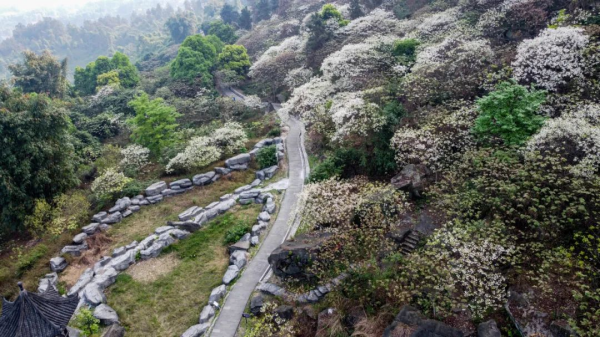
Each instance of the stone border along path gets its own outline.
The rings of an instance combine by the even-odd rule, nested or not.
[[[247,236],[234,245],[233,251],[242,249],[249,250],[250,242],[254,245],[258,243],[261,232],[267,227],[271,215],[277,210],[272,195],[255,188],[264,181],[272,178],[278,170],[278,164],[256,172],[256,178],[251,184],[240,187],[232,194],[223,195],[218,202],[214,202],[204,208],[196,206],[191,207],[179,215],[179,220],[158,228],[154,232],[139,243],[135,241],[128,245],[114,249],[111,257],[104,256],[91,268],[86,269],[74,286],[70,288],[67,295],[79,294],[80,300],[77,310],[84,305],[95,308],[93,314],[102,324],[109,325],[120,322],[116,312],[106,304],[104,290],[116,281],[116,276],[138,260],[145,260],[157,257],[162,250],[176,241],[187,237],[190,233],[199,229],[210,220],[232,208],[238,202],[243,205],[254,202],[264,204],[263,210],[258,218],[259,222]],[[283,140],[278,137],[274,139],[264,139],[257,143],[249,154],[240,154],[225,161],[227,168],[217,168],[213,171],[194,176],[193,180],[183,179],[170,183],[167,189],[167,182],[161,181],[153,184],[146,189],[146,198],[139,196],[132,199],[126,197],[117,200],[114,207],[107,212],[98,213],[92,217],[92,221],[98,221],[82,228],[84,232],[76,235],[73,240],[74,245],[64,247],[60,253],[78,256],[87,248],[86,238],[100,230],[108,230],[111,223],[107,219],[118,219],[115,223],[139,210],[140,206],[158,203],[164,198],[184,193],[193,188],[193,185],[206,186],[218,180],[220,176],[228,174],[233,170],[245,170],[254,155],[263,147],[273,144],[277,146],[276,154],[278,161],[285,158]],[[58,255],[50,260],[50,265],[53,272],[40,279],[38,292],[44,292],[51,286],[57,289],[58,273],[67,268],[67,261]],[[241,261],[230,261],[236,265],[241,265],[242,255],[236,252],[236,257]]]
[[[308,164],[303,144],[303,124],[295,118],[288,118],[287,123],[291,127],[286,141],[286,146],[288,155],[289,175],[290,184],[281,203],[277,219],[254,257],[247,265],[246,269],[242,275],[234,284],[225,300],[217,318],[212,327],[206,322],[191,327],[182,337],[199,337],[209,330],[212,337],[234,337],[250,296],[258,284],[269,270],[268,255],[288,237],[292,228],[289,224],[298,199],[298,194],[302,191],[308,168]]]

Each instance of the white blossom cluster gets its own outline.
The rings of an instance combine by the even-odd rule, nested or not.
[[[245,106],[251,109],[262,109],[265,105],[262,101],[262,99],[256,95],[249,95],[245,97],[243,101]]]
[[[376,36],[369,39],[363,43],[346,45],[340,50],[332,54],[325,59],[322,64],[321,69],[324,78],[335,84],[340,90],[352,90],[361,89],[378,78],[377,74],[387,70],[392,66],[392,58],[389,53],[385,53],[381,48],[385,45],[392,45],[396,38],[385,36]]]
[[[463,37],[448,36],[440,43],[424,48],[417,56],[416,61],[406,79],[404,87],[405,93],[410,101],[419,105],[423,102],[430,101],[432,97],[443,93],[454,98],[470,98],[478,88],[482,81],[482,73],[495,57],[488,40]]]
[[[336,91],[335,86],[330,82],[320,77],[313,77],[310,81],[294,90],[290,99],[282,105],[283,107],[288,110],[290,114],[299,115],[306,119],[310,119],[311,115],[317,107],[323,105],[329,97],[331,97]]]
[[[123,148],[120,152],[123,157],[119,165],[122,169],[129,170],[137,170],[141,169],[146,166],[149,162],[150,150],[147,148],[137,144],[133,144]]]
[[[453,287],[459,292],[459,296],[467,303],[474,317],[482,317],[488,309],[500,307],[505,302],[506,296],[506,281],[499,268],[506,260],[512,249],[491,241],[486,238],[470,238],[471,233],[460,226],[446,226],[434,233],[431,242],[439,244],[442,250],[439,259],[450,258],[448,266]]]
[[[212,145],[216,146],[218,148],[225,154],[232,154],[238,151],[243,148],[248,140],[247,135],[241,123],[233,122],[228,122],[222,127],[217,129],[212,133],[210,137]]]
[[[526,4],[537,0],[505,0],[496,6],[488,10],[481,15],[477,24],[478,29],[483,32],[494,32],[505,24],[510,11],[517,6]],[[489,0],[478,0],[478,2],[484,2],[489,5],[497,1]]]
[[[399,166],[402,167],[408,164],[423,164],[433,171],[437,172],[447,168],[458,160],[463,153],[474,147],[475,143],[471,130],[476,114],[476,109],[472,108],[464,108],[440,120],[434,120],[418,129],[407,127],[400,128],[395,134],[391,141],[391,145],[396,151],[396,160]]]
[[[123,190],[123,189],[132,179],[127,177],[121,172],[114,168],[108,168],[98,177],[94,181],[91,186],[91,191],[97,198],[101,199]]]
[[[371,133],[379,130],[386,122],[385,117],[378,113],[379,109],[377,104],[365,102],[362,92],[357,92],[349,93],[345,92],[334,96],[332,105],[330,109],[331,117],[335,127],[335,133],[332,138],[333,141],[340,142],[351,136],[360,137],[366,137]]]
[[[586,110],[575,113],[571,116],[566,116],[548,120],[542,129],[528,141],[525,152],[525,158],[534,159],[537,154],[546,155],[559,155],[565,158],[572,174],[582,177],[592,177],[597,172],[600,165],[600,127],[590,124],[589,120],[593,122],[597,121],[599,113],[596,105],[596,110]]]
[[[458,21],[459,12],[458,8],[451,8],[443,12],[436,13],[424,19],[421,24],[417,28],[417,33],[420,38],[425,39],[429,37],[435,36],[439,36],[454,29],[457,25]]]
[[[375,35],[395,35],[399,36],[414,29],[420,22],[416,20],[404,20],[400,21],[396,19],[393,13],[380,8],[377,8],[366,15],[351,21],[348,25],[342,28],[340,34],[346,37],[345,43],[356,43]]]
[[[526,83],[534,83],[538,86],[551,91],[555,91],[572,79],[583,78],[585,66],[583,52],[589,42],[589,37],[584,34],[582,28],[568,27],[560,27],[555,29],[546,29],[540,33],[538,37],[524,41],[518,46],[516,59],[513,63],[515,78]]]
[[[301,86],[309,81],[313,75],[313,71],[302,66],[303,67],[296,68],[288,72],[284,82],[287,87],[292,90],[297,87]]]
[[[206,137],[195,137],[190,140],[183,152],[178,154],[173,158],[171,159],[166,167],[166,172],[169,173],[190,171],[194,169],[201,168],[221,158],[222,152],[218,147],[214,145],[210,138]]]

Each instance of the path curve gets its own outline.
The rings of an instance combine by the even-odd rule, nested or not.
[[[260,247],[258,252],[247,265],[242,275],[233,285],[213,326],[210,336],[215,337],[234,337],[250,296],[261,279],[269,269],[268,257],[286,238],[289,233],[291,221],[289,217],[293,216],[299,194],[302,190],[304,184],[307,162],[303,145],[303,124],[294,117],[290,117],[287,122],[290,129],[285,142],[289,169],[288,174],[290,182],[289,186],[280,205],[280,209],[276,220]]]

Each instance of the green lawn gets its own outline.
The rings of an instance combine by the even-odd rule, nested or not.
[[[155,281],[148,283],[137,281],[130,275],[126,273],[119,275],[115,284],[107,290],[108,304],[118,312],[122,325],[127,328],[127,336],[157,336],[179,336],[189,327],[197,323],[200,310],[206,303],[211,290],[220,284],[228,265],[228,256],[226,247],[223,243],[227,230],[243,222],[253,225],[262,205],[251,204],[247,206],[238,206],[212,221],[204,228],[184,240],[180,241],[166,249],[159,258],[170,258],[174,255],[177,260],[177,265],[166,273],[158,277]],[[148,272],[153,272],[150,266]]]

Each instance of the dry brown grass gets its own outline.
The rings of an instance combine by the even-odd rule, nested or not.
[[[354,326],[355,330],[351,336],[370,337],[377,337],[382,336],[384,331],[388,325],[389,322],[393,319],[393,315],[387,312],[380,312],[377,316],[373,317],[362,316]],[[392,333],[392,336],[397,337],[408,337],[412,331],[409,327],[401,323],[399,323]]]
[[[97,233],[97,234],[86,239],[89,249],[83,252],[80,257],[71,258],[69,265],[63,272],[59,274],[60,278],[59,280],[65,284],[67,288],[73,286],[77,281],[86,268],[90,268],[103,256],[110,255],[109,249],[111,241],[104,233]]]
[[[150,283],[155,281],[162,276],[167,274],[174,270],[179,265],[180,261],[174,254],[167,254],[169,255],[162,256],[158,258],[146,260],[136,264],[129,268],[126,272],[136,281],[142,283]]]

